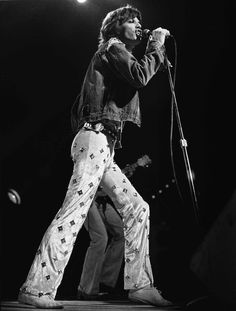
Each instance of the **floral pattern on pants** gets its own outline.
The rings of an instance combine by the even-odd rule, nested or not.
[[[125,257],[124,288],[129,289],[140,288],[153,283],[153,278],[149,255],[149,243],[148,239],[149,231],[149,206],[137,192],[128,179],[114,162],[114,142],[107,136],[101,132],[82,128],[73,141],[71,149],[72,158],[74,163],[73,172],[63,204],[45,233],[39,247],[32,264],[26,280],[20,290],[35,296],[49,295],[55,299],[57,289],[61,282],[65,268],[72,252],[78,233],[84,222],[98,187],[100,184],[113,201],[117,210],[123,219],[125,243]]]

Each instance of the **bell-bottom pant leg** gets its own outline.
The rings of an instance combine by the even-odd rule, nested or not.
[[[107,138],[104,134],[88,130],[83,128],[76,136],[72,144],[72,156],[74,163],[73,172],[64,201],[61,208],[46,231],[43,237],[30,269],[26,280],[22,286],[20,291],[36,296],[49,295],[55,299],[57,289],[61,282],[65,268],[70,257],[77,235],[83,224],[92,201],[102,177],[105,169],[111,160],[111,151],[112,147]]]
[[[95,295],[99,293],[99,288],[101,272],[108,240],[108,237],[106,227],[97,206],[99,204],[94,201],[91,206],[88,212],[84,225],[89,234],[90,238],[90,244],[87,250],[85,257],[79,285],[78,289],[87,294],[91,295]]]
[[[124,257],[124,237],[123,222],[121,217],[115,208],[111,204],[107,203],[106,204],[105,208],[99,208],[101,215],[106,226],[106,228],[110,235],[110,240],[106,250],[104,261],[102,267],[101,277],[100,282],[110,287],[115,287],[118,279],[121,267]]]
[[[113,201],[117,210],[123,219],[125,244],[125,250],[124,254],[125,256],[124,279],[124,289],[137,289],[153,284],[153,277],[149,254],[149,206],[138,193],[128,179],[122,172],[120,168],[114,163],[112,163],[105,171],[102,178],[101,185],[106,193],[108,194]]]

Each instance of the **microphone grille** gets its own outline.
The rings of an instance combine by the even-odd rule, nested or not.
[[[142,34],[143,38],[147,38],[151,35],[151,31],[148,29],[144,29],[142,32]]]

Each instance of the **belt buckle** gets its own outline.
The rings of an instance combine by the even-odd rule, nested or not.
[[[96,123],[94,126],[94,131],[98,133],[104,130],[104,125],[101,123]]]

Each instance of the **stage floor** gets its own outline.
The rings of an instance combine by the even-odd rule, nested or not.
[[[152,305],[138,304],[134,303],[128,300],[100,301],[88,301],[70,300],[72,301],[64,300],[58,300],[63,303],[64,307],[63,309],[59,309],[57,310],[75,311],[73,310],[90,311],[98,310],[113,311],[124,311],[135,310],[139,311],[143,310],[147,311],[152,310],[157,310],[161,311],[168,310],[186,310],[185,308],[175,307],[164,308],[160,307],[150,306]],[[25,310],[29,311],[32,310],[37,310],[29,305],[22,304],[15,301],[1,301],[1,311],[15,311],[20,310],[18,311]],[[53,310],[52,308],[47,310]],[[42,310],[44,309],[39,309]]]

